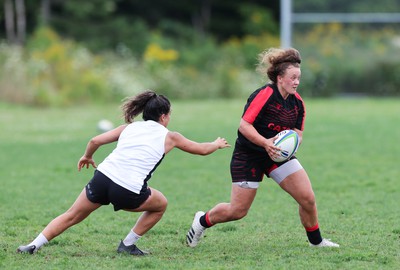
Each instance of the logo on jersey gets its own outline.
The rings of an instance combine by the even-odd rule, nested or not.
[[[280,132],[284,130],[292,129],[289,127],[277,125],[274,123],[270,123],[266,126],[270,129],[275,131],[279,133]]]

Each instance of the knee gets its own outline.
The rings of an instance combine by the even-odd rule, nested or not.
[[[168,205],[168,201],[166,197],[164,196],[162,196],[162,199],[160,201],[160,209],[162,210],[160,210],[163,214],[166,210]]]
[[[167,209],[168,201],[164,194],[157,190],[153,189],[152,188],[152,193],[147,202],[147,209],[145,209],[143,210],[149,211],[149,210],[153,212],[159,212],[163,214],[166,210]]]
[[[155,212],[159,212],[161,215],[164,214],[167,208],[168,202],[167,198],[160,192],[157,195],[156,206],[153,211]]]
[[[311,210],[315,208],[316,206],[316,202],[314,194],[308,194],[308,195],[303,197],[301,201],[301,207],[307,210]]]

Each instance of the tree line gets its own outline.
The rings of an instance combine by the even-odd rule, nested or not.
[[[0,30],[0,36],[9,43],[23,45],[28,37],[37,27],[45,25],[50,26],[63,36],[69,37],[87,44],[91,49],[100,50],[114,47],[126,40],[132,40],[134,36],[140,39],[140,31],[152,31],[156,29],[172,37],[187,39],[200,39],[205,36],[211,36],[218,40],[223,40],[233,36],[243,36],[247,30],[243,27],[246,16],[250,16],[250,11],[259,9],[268,11],[271,15],[271,20],[276,22],[279,18],[279,1],[250,0],[246,1],[212,0],[179,1],[171,0],[154,0],[150,1],[134,0],[92,0],[88,1],[74,0],[63,1],[59,0],[44,0],[36,1],[14,0],[4,0],[4,5],[0,8],[3,15],[0,19],[3,26]],[[275,23],[275,28],[270,30],[277,32],[278,30]],[[128,47],[132,44],[127,42]]]
[[[37,1],[15,0],[3,0],[4,4],[0,8],[0,22],[2,26],[0,30],[0,37],[9,43],[23,45],[36,28],[43,25],[51,26],[60,35],[82,42],[93,50],[113,49],[122,43],[135,51],[143,49],[146,37],[143,32],[156,30],[173,38],[180,39],[184,42],[196,40],[211,36],[218,41],[223,41],[234,36],[239,38],[247,34],[257,34],[253,24],[247,22],[258,19],[254,16],[255,11],[263,11],[268,17],[262,27],[272,34],[279,34],[280,1],[250,0],[242,1],[220,0],[194,0],[190,1],[162,0],[145,1],[141,0],[90,0],[86,1],[76,0],[41,0]],[[400,3],[396,0],[389,0],[375,1],[371,0],[359,1],[338,0],[332,1],[305,0],[301,1],[293,1],[294,12],[389,12],[400,9]]]

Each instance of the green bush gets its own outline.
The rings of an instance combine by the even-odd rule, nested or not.
[[[380,96],[400,96],[400,78],[399,76],[400,72],[400,68],[399,61],[388,61],[384,62],[380,62],[376,64],[375,68],[371,69],[372,70],[367,70],[366,77],[369,78],[370,83],[368,87],[369,91],[371,95]]]
[[[310,29],[301,29],[301,35],[295,35],[294,46],[300,50],[303,59],[302,66],[303,73],[301,91],[307,95],[316,97],[321,96],[326,97],[347,94],[360,94],[372,96],[400,96],[400,82],[396,74],[400,60],[400,46],[396,42],[396,32],[394,28],[364,28],[360,26],[347,26],[337,23],[316,25]]]
[[[28,60],[29,65],[34,72],[31,77],[37,92],[34,102],[39,105],[67,105],[80,103],[104,101],[110,98],[112,95],[108,90],[107,84],[103,77],[104,75],[101,67],[103,63],[102,59],[93,55],[86,49],[78,45],[71,41],[61,40],[51,29],[45,28],[40,28],[27,44]]]
[[[27,76],[28,76],[27,68],[25,67],[24,52],[23,48],[16,46],[9,46],[4,44],[0,44],[0,64],[2,68],[0,70],[0,98],[2,101],[6,101],[14,103],[20,103],[27,104],[32,103],[34,94],[33,88],[28,82]]]
[[[55,32],[48,28],[39,28],[29,40],[25,48],[0,44],[0,63],[3,67],[0,71],[0,98],[5,101],[43,106],[66,106],[83,103],[120,102],[122,98],[136,94],[146,89],[153,89],[174,99],[229,98],[247,97],[249,93],[265,83],[266,79],[255,72],[258,53],[270,47],[279,47],[279,36],[266,32],[245,36],[241,39],[233,37],[221,45],[210,37],[194,38],[191,41],[185,28],[186,41],[168,38],[157,32],[149,34],[149,41],[139,57],[124,45],[119,46],[117,52],[111,51],[96,55],[74,41],[61,39]],[[323,24],[309,28],[300,29],[303,35],[294,37],[294,46],[302,53],[302,79],[299,92],[305,97],[327,97],[348,94],[379,96],[400,96],[400,80],[398,76],[400,69],[400,48],[393,29],[361,29],[357,27],[345,27],[340,24]]]
[[[35,33],[26,46],[25,50],[19,47],[2,44],[0,50],[0,61],[4,68],[0,71],[0,82],[2,86],[0,94],[3,100],[13,102],[44,106],[54,105],[55,106],[67,106],[73,104],[92,102],[105,102],[115,97],[115,93],[111,93],[106,76],[105,64],[102,57],[96,56],[92,54],[86,49],[70,41],[60,39],[50,28],[40,28]]]

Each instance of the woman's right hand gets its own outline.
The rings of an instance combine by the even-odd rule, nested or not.
[[[89,158],[85,156],[82,156],[78,162],[78,171],[81,171],[82,168],[85,167],[88,169],[91,164],[94,168],[97,168],[97,166],[92,158]]]
[[[264,147],[266,151],[271,158],[271,159],[279,157],[279,153],[281,150],[280,148],[275,146],[274,143],[274,142],[278,137],[278,135],[275,135],[277,136],[265,140],[265,142]]]

